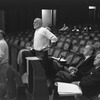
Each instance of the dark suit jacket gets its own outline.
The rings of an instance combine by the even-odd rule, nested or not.
[[[69,75],[71,74],[66,71],[60,71],[56,74],[55,79],[55,81],[70,82],[75,81],[80,81],[81,78],[88,75],[88,72],[95,66],[93,64],[94,60],[94,56],[91,56],[81,64],[80,65],[78,68],[78,70],[75,74],[75,76]]]
[[[97,95],[100,93],[100,67],[96,69],[94,68],[88,73],[90,74],[81,79],[80,84],[79,84],[82,90],[83,94],[84,95],[89,97]]]
[[[91,56],[83,62],[78,68],[78,70],[75,75],[76,75],[76,77],[80,79],[85,76],[89,74],[88,73],[93,67],[94,69],[93,61],[94,63],[94,56]]]

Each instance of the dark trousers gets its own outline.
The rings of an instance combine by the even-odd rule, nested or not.
[[[40,61],[43,66],[44,69],[47,77],[47,79],[53,80],[57,72],[61,70],[61,69],[58,65],[53,59],[48,57],[48,51],[42,52],[44,51],[35,51],[34,49],[30,51],[23,51],[22,56],[23,61],[22,66],[22,73],[25,73],[27,68],[26,58],[25,60],[26,57],[31,57],[36,56],[42,58],[42,60]]]
[[[55,79],[56,83],[57,81],[62,82],[68,82],[69,83],[73,81],[74,77],[69,74],[68,72],[64,71],[60,71],[56,74]]]
[[[23,61],[22,66],[22,71],[24,71],[20,73],[25,73],[27,68],[26,57],[33,57],[35,56],[41,58],[43,59],[40,61],[42,63],[43,67],[45,70],[46,76],[48,77],[49,66],[48,62],[49,64],[48,56],[48,52],[46,50],[45,52],[41,51],[37,51],[33,49],[34,50],[28,51],[23,51],[22,56]]]

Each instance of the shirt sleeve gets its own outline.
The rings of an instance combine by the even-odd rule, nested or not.
[[[0,62],[1,62],[4,56],[4,54],[0,48]]]
[[[51,43],[56,42],[57,41],[57,37],[51,32],[47,29],[45,29],[44,34],[50,41],[51,39]]]

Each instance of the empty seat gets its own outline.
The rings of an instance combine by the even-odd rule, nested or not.
[[[77,37],[80,39],[82,39],[84,37],[81,35]]]
[[[69,46],[69,43],[67,42],[65,42],[63,46],[64,51],[65,50],[68,50]]]
[[[58,41],[56,46],[60,48],[61,48],[64,42],[62,41]]]
[[[55,48],[50,48],[48,51],[48,55],[52,55]]]
[[[88,40],[86,44],[87,45],[91,45],[93,41],[89,40]]]
[[[58,57],[61,51],[61,49],[60,48],[56,48],[53,53],[54,58],[55,57]]]
[[[71,40],[70,38],[66,38],[66,42],[69,42],[70,44]]]
[[[73,39],[72,42],[72,44],[74,44],[78,42],[78,40],[77,39]]]
[[[82,52],[83,54],[84,46],[81,46],[80,48],[79,46],[79,51],[80,55]]]
[[[82,58],[79,56],[74,56],[73,60],[72,60],[71,64],[75,64],[79,62],[78,61]]]
[[[69,52],[65,58],[67,62],[65,63],[68,64],[70,65],[72,60],[74,56],[74,53],[70,52]]]
[[[31,42],[26,42],[25,47],[30,47],[31,46]]]
[[[9,41],[10,44],[12,44],[14,40],[14,38],[11,38]]]
[[[85,40],[89,39],[89,36],[85,36],[84,38]]]
[[[99,48],[97,51],[96,49],[95,56],[100,53],[100,52]]]
[[[83,35],[88,35],[88,33],[84,32]]]
[[[24,47],[25,45],[25,41],[21,41],[20,44],[21,47]]]
[[[66,34],[66,37],[70,37],[69,33],[67,36]]]
[[[78,44],[74,44],[72,48],[72,51],[77,52],[79,48]]]
[[[99,38],[98,37],[94,37],[94,40],[99,40]]]
[[[65,41],[66,37],[65,36],[61,36],[59,39],[59,41]]]
[[[65,57],[67,53],[67,51],[63,50],[62,50],[59,55],[59,59],[61,56]]]
[[[98,41],[94,41],[94,43],[93,43],[96,48],[99,48],[100,46],[100,42]]]
[[[79,44],[82,45],[84,45],[86,41],[87,40],[81,40]]]
[[[15,45],[18,45],[19,39],[15,39],[16,40],[12,43]]]

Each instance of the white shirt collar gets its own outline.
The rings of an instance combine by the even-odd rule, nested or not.
[[[85,60],[89,58],[91,56],[89,55],[85,57]]]

